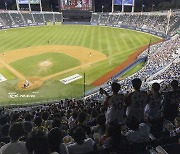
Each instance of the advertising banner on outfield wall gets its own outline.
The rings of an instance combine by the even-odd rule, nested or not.
[[[161,33],[151,30],[140,28],[131,26],[123,25],[118,25],[106,24],[103,26],[109,26],[113,27],[122,28],[134,30],[143,32],[153,34],[151,35],[155,35],[163,38],[170,39],[168,38],[170,37],[165,34]],[[99,25],[96,23],[91,23],[91,25],[97,25],[95,24]]]
[[[18,3],[21,4],[28,4],[28,1],[30,1],[30,4],[40,4],[40,0],[18,0]]]
[[[47,24],[45,23],[31,23],[29,24],[22,24],[18,25],[6,26],[0,26],[0,30],[3,29],[16,28],[21,27],[34,26],[42,26]]]

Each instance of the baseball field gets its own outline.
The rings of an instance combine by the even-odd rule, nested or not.
[[[83,95],[83,84],[84,80],[83,75],[86,74],[86,90],[90,90],[96,86],[95,82],[102,78],[106,74],[117,67],[122,63],[128,60],[129,56],[135,52],[140,48],[148,44],[151,38],[151,42],[157,42],[160,38],[147,34],[129,30],[99,26],[67,25],[59,25],[55,26],[30,27],[4,30],[0,30],[0,75],[4,81],[0,82],[0,105],[19,104],[26,104],[51,100],[55,100],[61,98],[75,98]],[[24,87],[26,80],[28,81],[28,86]]]

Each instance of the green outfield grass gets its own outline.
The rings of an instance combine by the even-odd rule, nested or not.
[[[56,53],[50,52],[52,53],[47,53],[41,54],[34,56],[29,57],[19,60],[16,61],[10,64],[10,65],[22,74],[28,77],[43,77],[57,73],[80,65],[80,61],[74,58],[68,56],[62,53]],[[43,63],[50,62],[49,66],[45,67],[41,66],[39,66],[43,61]]]
[[[142,63],[139,63],[132,68],[120,77],[120,79],[125,78],[129,76],[130,76],[138,71],[142,68],[143,68],[145,63],[144,62],[140,62]]]
[[[43,86],[35,90],[29,91],[22,91],[16,88],[18,80],[12,73],[8,71],[4,68],[0,68],[0,74],[4,75],[8,80],[4,82],[0,83],[0,104],[14,104],[15,102],[22,103],[29,103],[32,101],[37,101],[61,98],[72,97],[78,97],[83,95],[83,79],[78,80],[69,84],[65,85],[59,81],[59,80],[75,74],[77,73],[83,76],[84,73],[86,73],[86,90],[93,88],[90,84],[92,82],[103,75],[111,70],[127,59],[129,55],[136,51],[140,47],[149,44],[150,39],[154,42],[158,41],[160,38],[151,35],[130,30],[106,27],[97,26],[65,25],[59,25],[57,26],[29,27],[23,28],[4,30],[0,31],[0,53],[5,53],[12,50],[29,47],[38,46],[48,45],[48,40],[50,43],[50,45],[63,45],[80,46],[96,50],[108,56],[108,59],[91,65],[91,67],[86,68],[82,69],[78,69],[68,73],[55,77],[50,80],[46,81]],[[35,56],[16,61],[11,64],[11,65],[23,74],[27,76],[35,75],[40,76],[46,76],[46,75],[79,65],[79,63],[77,60],[67,56],[58,54],[62,59],[68,62],[68,65],[56,58],[55,53],[47,53],[52,55],[48,56],[45,54],[43,58],[40,56]],[[41,60],[51,58],[58,64],[54,68],[39,74],[36,68],[37,65]],[[15,98],[10,98],[9,92],[14,92],[18,93],[19,97]],[[20,95],[30,95],[35,93],[35,98],[21,98]],[[26,71],[27,69],[32,71]]]

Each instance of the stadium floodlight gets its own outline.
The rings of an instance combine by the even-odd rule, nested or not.
[[[7,11],[7,3],[5,1],[5,8]]]
[[[154,2],[152,5],[152,13],[154,9],[155,4],[154,6]]]
[[[104,6],[104,5],[102,5],[102,12],[103,14]]]
[[[142,4],[142,8],[141,12],[143,12],[145,6],[146,5]]]

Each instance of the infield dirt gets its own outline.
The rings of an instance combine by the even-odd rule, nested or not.
[[[107,56],[98,51],[92,49],[76,46],[56,45],[51,45],[49,46],[45,46],[31,47],[20,49],[9,51],[5,54],[1,54],[0,59],[0,67],[4,67],[11,71],[15,76],[19,78],[19,82],[16,86],[20,89],[27,90],[31,90],[39,87],[43,85],[44,81],[48,80],[59,75],[75,70],[81,68],[85,68],[91,64],[107,59]],[[13,62],[27,57],[34,56],[40,54],[46,53],[48,52],[55,52],[62,53],[79,60],[81,63],[81,65],[76,67],[50,75],[42,78],[38,78],[34,77],[28,78],[19,72],[9,65],[9,64]],[[23,84],[25,83],[25,79],[29,81],[30,86],[26,88],[23,88]],[[45,61],[39,64],[39,65],[44,67],[50,65],[50,62],[46,63]]]

